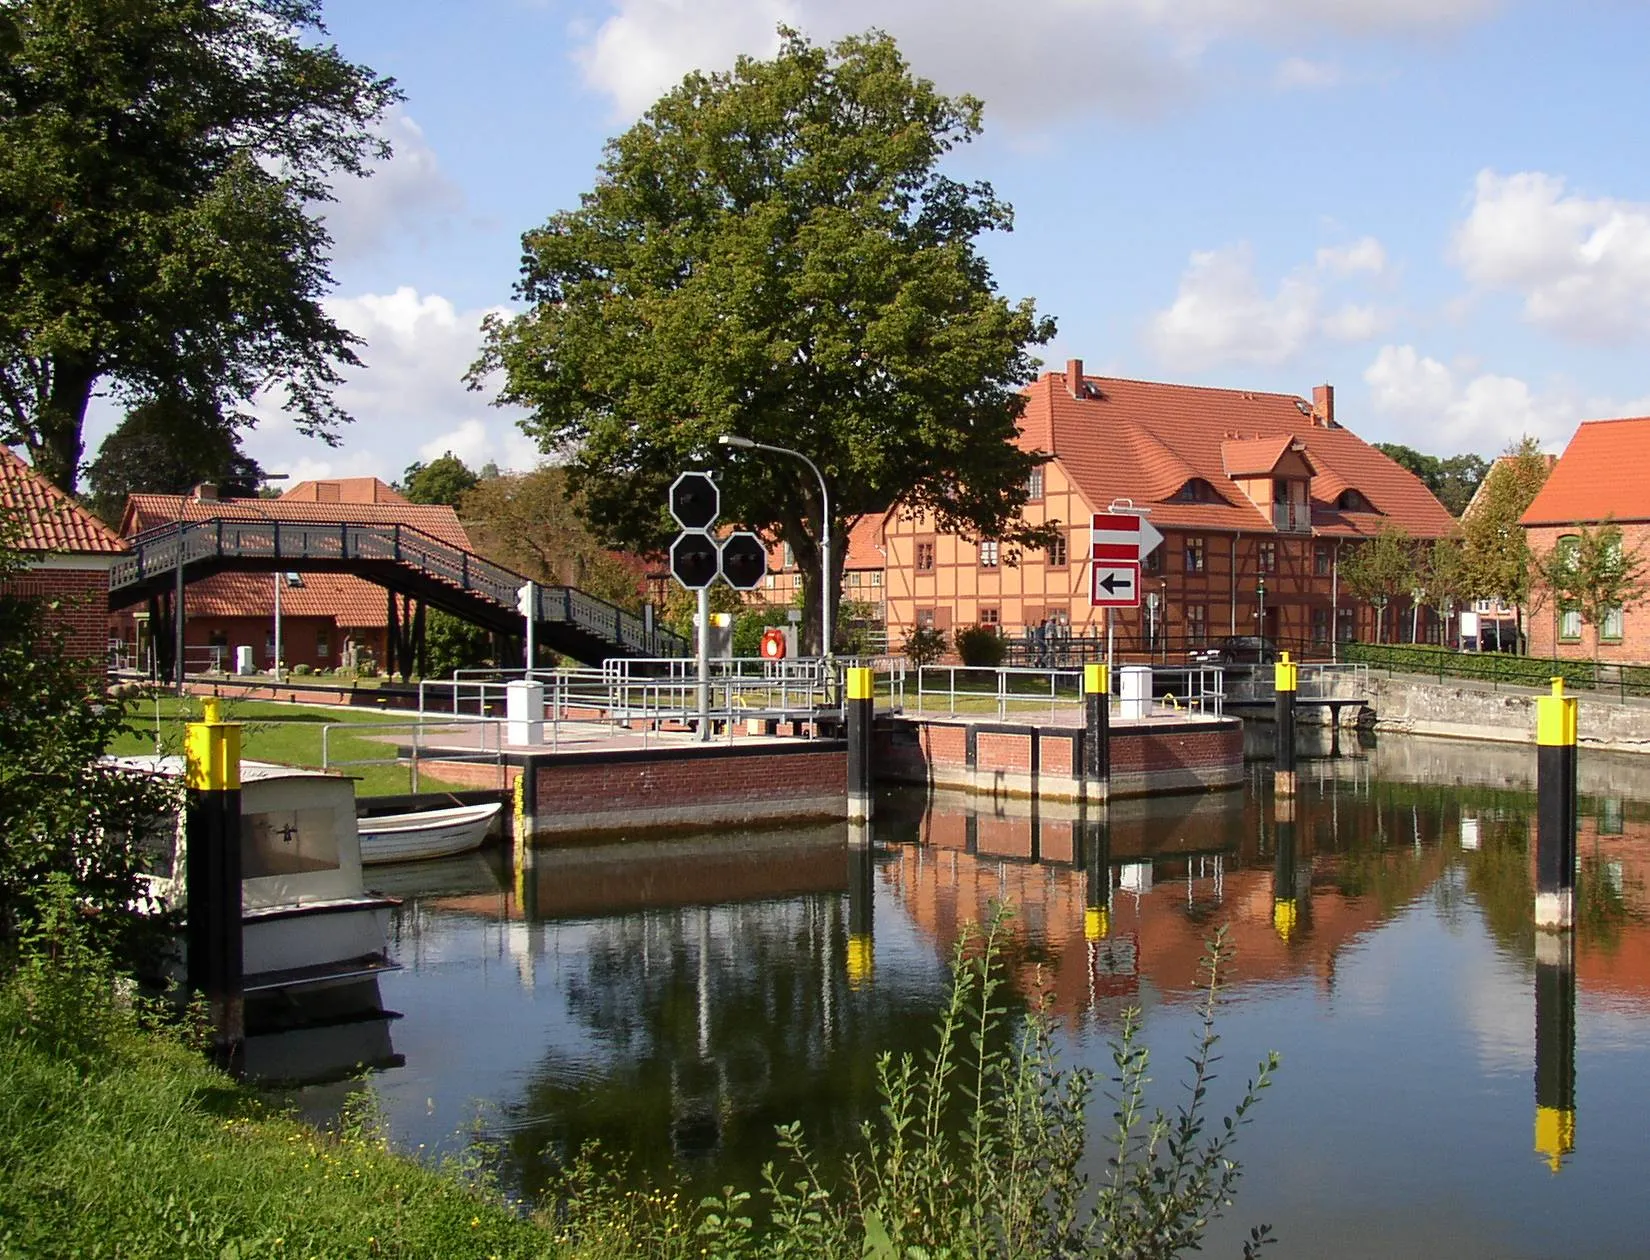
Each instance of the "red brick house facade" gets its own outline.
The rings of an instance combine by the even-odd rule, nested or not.
[[[1586,422],[1581,424],[1522,519],[1530,551],[1537,558],[1549,553],[1566,537],[1609,520],[1621,526],[1623,549],[1638,554],[1650,570],[1650,417]],[[1547,592],[1537,591],[1527,629],[1530,655],[1621,662],[1650,662],[1650,603],[1629,604],[1596,626],[1584,624],[1578,611],[1561,607]]]
[[[1046,619],[1079,634],[1103,631],[1104,612],[1091,607],[1088,589],[1089,519],[1119,499],[1145,509],[1165,541],[1142,565],[1143,606],[1116,613],[1117,641],[1124,650],[1179,649],[1227,635],[1264,633],[1290,646],[1376,638],[1376,609],[1350,597],[1339,579],[1351,550],[1392,523],[1419,540],[1447,536],[1456,522],[1420,480],[1347,430],[1335,418],[1332,388],[1319,387],[1311,401],[1289,395],[1192,387],[1087,376],[1076,359],[1062,373],[1045,373],[1029,388],[1019,444],[1051,457],[1032,477],[1025,519],[1031,523],[1060,522],[1060,540],[1053,549],[1012,556],[1001,543],[938,533],[927,519],[893,512],[883,528],[888,562],[885,585],[891,640],[897,642],[911,626],[997,625],[1012,636]],[[1384,639],[1409,638],[1412,625],[1407,604],[1388,607]]]
[[[66,632],[69,651],[75,656],[102,665],[107,655],[108,571],[116,556],[126,549],[124,539],[42,477],[8,447],[0,446],[0,510],[20,530],[14,545],[24,554],[26,568],[21,574],[0,583],[0,594],[43,599],[51,605],[48,624]]]

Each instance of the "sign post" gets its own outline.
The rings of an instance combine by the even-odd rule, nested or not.
[[[1094,513],[1091,520],[1091,606],[1106,609],[1106,663],[1109,671],[1114,665],[1112,610],[1118,608],[1138,609],[1141,604],[1141,559],[1162,542],[1162,536],[1145,517],[1145,509],[1137,509],[1130,500],[1114,500],[1106,512]]]

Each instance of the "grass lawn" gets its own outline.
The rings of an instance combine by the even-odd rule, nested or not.
[[[343,723],[358,726],[380,725],[400,720],[410,723],[399,729],[385,727],[385,734],[396,742],[411,742],[410,717],[339,706],[302,706],[269,701],[225,700],[222,707],[224,719],[243,723],[242,754],[246,759],[317,768],[322,766],[322,731],[326,726]],[[130,729],[108,747],[110,754],[150,754],[156,750],[157,710],[161,751],[170,754],[182,753],[185,723],[200,718],[199,698],[162,697],[134,702],[129,712]],[[358,777],[358,796],[397,794],[411,791],[410,767],[404,764],[338,766],[339,770]],[[328,738],[329,759],[346,761],[390,757],[394,752],[393,742],[335,730]],[[458,786],[420,771],[420,790],[439,790]]]

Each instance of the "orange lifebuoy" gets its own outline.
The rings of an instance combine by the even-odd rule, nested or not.
[[[783,631],[777,628],[768,628],[762,635],[760,647],[761,656],[765,659],[777,660],[786,657],[786,641]]]

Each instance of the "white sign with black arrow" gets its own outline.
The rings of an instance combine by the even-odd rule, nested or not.
[[[1092,581],[1091,604],[1097,607],[1136,607],[1140,601],[1140,568],[1137,563],[1097,562],[1092,565]]]

